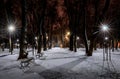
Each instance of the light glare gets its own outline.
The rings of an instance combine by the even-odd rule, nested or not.
[[[105,40],[108,40],[108,37],[105,37]]]
[[[14,25],[9,25],[8,28],[9,32],[11,32],[15,31],[15,29]]]
[[[67,35],[70,35],[70,32],[67,32]]]
[[[36,35],[35,40],[37,40],[38,39]]]
[[[103,31],[107,31],[108,30],[108,26],[107,25],[103,25],[102,28]]]

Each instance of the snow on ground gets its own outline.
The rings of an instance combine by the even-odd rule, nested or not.
[[[103,63],[103,50],[101,49],[97,49],[99,50],[94,51],[93,56],[89,57],[85,56],[85,49],[83,48],[79,48],[77,52],[72,52],[70,51],[66,48],[61,48],[57,47],[46,51],[42,51],[42,53],[44,53],[43,57],[39,58],[41,59],[36,59],[35,57],[35,63],[31,63],[30,66],[30,68],[21,69],[20,66],[20,61],[17,61],[19,51],[20,50],[16,49],[12,52],[15,53],[12,55],[10,54],[8,49],[5,49],[4,53],[2,50],[0,53],[0,79],[120,79],[120,74],[119,76],[120,68],[120,52],[118,51],[112,52],[112,61],[104,61]],[[29,52],[29,57],[32,56],[32,52]]]

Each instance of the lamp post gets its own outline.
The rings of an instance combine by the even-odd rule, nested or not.
[[[108,37],[105,37],[106,42],[108,39]]]
[[[36,49],[38,46],[38,41],[37,43],[38,37],[36,35],[35,39],[36,45]]]
[[[105,60],[105,53],[106,53],[108,52],[105,52],[104,47],[105,49],[105,40],[108,40],[108,37],[105,37],[105,31],[106,33],[109,29],[107,25],[102,25],[102,30],[104,34],[103,38],[104,36],[103,43],[103,60]]]
[[[111,77],[111,73],[113,77],[117,79],[118,78],[118,73],[117,73],[118,72],[114,66],[114,64],[112,63],[112,61],[111,61],[111,52],[110,52],[110,48],[109,48],[109,40],[111,39],[105,36],[105,33],[108,32],[111,29],[107,25],[104,25],[102,26],[102,30],[104,32],[104,37],[103,36],[104,48],[103,48],[103,67],[102,67],[102,73],[103,75],[101,75],[103,77],[104,76],[104,78],[110,78]],[[105,68],[108,68],[108,70],[106,72],[104,71]],[[105,72],[105,74],[103,74],[103,72]],[[115,75],[113,75],[114,73]],[[109,72],[112,71],[112,72]],[[104,49],[106,49],[104,50]],[[105,77],[105,76],[107,76]],[[105,64],[106,63],[106,64]],[[107,75],[106,74],[107,74]]]
[[[77,39],[76,45],[78,49],[79,46],[78,45],[80,37],[77,36],[76,40]]]
[[[109,37],[105,37],[105,31],[106,33],[109,29],[107,25],[102,25],[102,30],[104,34],[104,39],[107,40],[108,38]]]
[[[9,38],[9,42],[10,46],[9,50],[11,53],[12,55],[12,42],[11,35],[15,30],[15,26],[11,24],[12,25],[8,25]]]
[[[17,48],[19,48],[19,39],[17,39]]]

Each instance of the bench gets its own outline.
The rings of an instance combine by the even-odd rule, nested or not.
[[[20,62],[20,66],[23,70],[25,67],[29,67],[29,66],[32,61],[34,62],[34,58],[32,57],[28,57],[30,58],[23,59],[22,58]]]

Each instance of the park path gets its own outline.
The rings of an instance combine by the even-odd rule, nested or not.
[[[92,57],[86,57],[84,54],[84,49],[78,49],[78,52],[72,52],[67,49],[55,48],[53,48],[53,49],[45,51],[43,57],[42,57],[39,59],[35,59],[35,63],[37,64],[31,64],[30,68],[23,71],[23,70],[19,68],[19,61],[16,61],[16,59],[18,56],[18,54],[17,53],[13,55],[9,55],[1,57],[0,58],[0,79],[10,79],[8,78],[17,79],[53,79],[105,79],[103,78],[110,79],[120,79],[119,76],[120,68],[120,56],[119,51],[112,53],[112,63],[111,61],[109,62],[105,61],[104,64],[104,69],[103,66],[103,61],[102,54],[102,50],[100,49],[96,51],[94,51],[94,53]],[[110,64],[113,64],[115,69],[118,71],[114,71],[113,66]],[[108,65],[109,63],[110,67],[109,69]],[[109,71],[110,73],[106,72]],[[17,51],[18,50],[14,51],[17,52]],[[116,77],[117,75],[118,77]],[[111,75],[112,74],[114,75]]]

